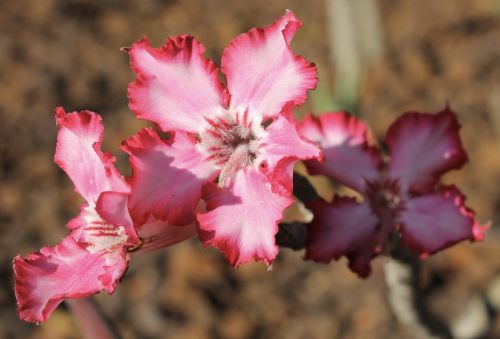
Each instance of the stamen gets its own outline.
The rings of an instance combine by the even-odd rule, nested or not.
[[[402,201],[399,192],[399,188],[396,182],[387,181],[368,183],[367,196],[374,215],[375,213],[383,222],[388,227],[397,223],[397,216],[402,207]]]
[[[259,148],[259,141],[255,135],[252,127],[252,123],[248,121],[248,117],[245,113],[241,116],[237,115],[233,117],[229,115],[208,121],[209,127],[201,137],[204,146],[208,154],[208,159],[213,160],[222,167],[218,182],[219,187],[224,187],[227,183],[228,179],[232,177],[235,172],[252,164],[257,156]]]
[[[249,151],[247,145],[238,145],[232,154],[223,167],[219,176],[218,187],[223,188],[227,180],[231,177],[233,173],[242,168],[247,166],[247,165],[251,164],[251,160],[249,156]]]
[[[127,240],[127,236],[123,227],[119,226],[111,225],[105,223],[101,221],[96,221],[91,224],[85,227],[83,234],[83,241],[89,244],[87,248],[91,253],[95,253],[107,249],[111,249]]]

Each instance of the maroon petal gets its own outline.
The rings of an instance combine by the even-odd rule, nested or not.
[[[428,255],[451,246],[458,242],[465,240],[473,241],[482,239],[486,227],[479,225],[474,216],[474,212],[465,206],[465,198],[457,188],[452,186],[448,187],[441,187],[438,191],[410,199],[406,201],[404,211],[400,214],[401,226],[402,242],[412,249],[424,256]]]
[[[361,277],[366,277],[371,273],[370,260],[376,255],[375,250],[377,243],[377,227],[379,221],[367,204],[356,202],[354,198],[336,196],[332,202],[328,203],[321,199],[308,203],[307,207],[313,212],[314,218],[309,225],[309,232],[306,259],[326,263],[344,256],[349,257],[349,267]]]
[[[452,169],[457,169],[463,166],[467,160],[467,155],[462,146],[459,133],[460,126],[457,121],[455,113],[447,108],[435,115],[423,113],[406,113],[394,122],[389,129],[386,136],[386,143],[389,147],[391,159],[389,169],[389,175],[395,179],[399,179],[401,190],[424,193],[432,189],[442,174]]]
[[[355,117],[345,112],[322,113],[318,118],[308,115],[300,124],[300,131],[302,135],[321,146],[324,153],[324,163],[320,163],[314,160],[307,161],[306,165],[311,174],[321,174],[326,175],[335,180],[360,192],[364,191],[366,182],[376,180],[379,175],[378,169],[381,164],[382,160],[378,151],[373,145],[369,137],[369,131],[366,125]]]

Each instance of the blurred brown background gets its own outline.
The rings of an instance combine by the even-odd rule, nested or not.
[[[129,174],[125,156],[115,150],[120,142],[146,124],[137,121],[127,107],[126,89],[133,76],[128,65],[128,56],[119,49],[146,35],[157,47],[168,36],[184,33],[194,34],[205,46],[209,57],[219,64],[221,51],[235,36],[253,27],[264,27],[289,8],[304,22],[293,43],[294,50],[319,66],[320,86],[298,112],[349,109],[369,122],[380,139],[393,119],[407,110],[434,112],[443,108],[448,101],[463,125],[462,136],[471,161],[464,169],[446,176],[445,181],[456,183],[468,197],[468,205],[475,209],[481,222],[500,220],[500,0],[420,0],[212,1],[181,0],[91,1],[22,0],[0,2],[0,338],[79,338],[80,334],[66,308],[60,306],[47,323],[39,326],[22,322],[17,317],[13,292],[11,261],[16,253],[26,254],[48,244],[53,245],[66,235],[65,222],[77,213],[80,200],[66,176],[53,162],[56,129],[51,110],[60,104],[70,111],[86,108],[97,111],[104,117],[105,129],[104,149],[117,153],[121,170]],[[302,254],[283,249],[271,273],[261,264],[250,264],[234,270],[214,250],[205,250],[193,239],[161,252],[134,258],[130,269],[114,296],[98,295],[96,300],[125,338],[405,338],[411,335],[394,320],[385,300],[385,285],[381,268],[383,259],[375,260],[373,276],[364,282],[347,270],[345,260],[327,266],[302,261]],[[427,296],[433,309],[451,322],[463,313],[469,321],[485,310],[486,300],[489,304],[491,332],[486,337],[500,338],[500,319],[495,314],[500,298],[500,239],[495,223],[485,242],[473,245],[463,244],[426,261]]]

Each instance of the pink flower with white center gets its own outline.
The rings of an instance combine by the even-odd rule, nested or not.
[[[289,44],[301,22],[289,11],[266,29],[253,29],[233,40],[222,54],[222,72],[227,76],[227,91],[218,80],[218,69],[213,62],[203,57],[204,47],[191,36],[183,35],[168,39],[161,48],[152,48],[146,39],[137,42],[129,49],[131,65],[138,77],[129,87],[130,108],[140,118],[155,122],[161,130],[171,133],[167,140],[162,139],[151,129],[144,129],[124,143],[123,148],[130,156],[133,172],[130,182],[132,189],[130,204],[134,211],[133,218],[139,225],[151,216],[177,224],[185,224],[197,219],[199,226],[199,236],[205,246],[211,245],[219,249],[234,267],[252,260],[272,263],[278,251],[274,238],[284,209],[291,204],[293,163],[301,159],[319,158],[322,152],[310,142],[302,139],[297,132],[291,109],[305,101],[307,90],[315,88],[317,77],[315,66],[291,52]],[[201,198],[205,200],[206,213],[196,213]]]
[[[77,112],[66,114],[62,108],[57,108],[55,114],[56,121],[59,128],[55,157],[55,161],[68,175],[74,184],[75,190],[87,201],[82,205],[80,214],[67,224],[72,233],[53,247],[44,247],[38,252],[30,254],[24,258],[19,255],[14,258],[13,265],[15,276],[15,291],[20,319],[33,322],[45,322],[60,302],[67,298],[78,298],[97,293],[102,290],[112,294],[126,271],[130,255],[127,251],[135,249],[149,250],[167,246],[192,236],[195,232],[194,225],[182,226],[171,226],[162,221],[151,219],[140,228],[135,228],[128,210],[129,186],[114,167],[114,157],[110,154],[101,152],[101,143],[103,131],[100,115],[89,111]]]
[[[364,123],[345,113],[328,113],[315,118],[309,114],[300,125],[300,130],[303,135],[321,145],[324,151],[325,163],[321,164],[314,161],[305,162],[310,174],[324,174],[361,193],[364,199],[362,203],[353,198],[336,196],[330,204],[319,198],[308,205],[315,217],[309,227],[309,235],[306,258],[320,262],[327,262],[345,255],[350,259],[349,267],[363,278],[370,274],[370,260],[384,250],[389,239],[396,232],[401,238],[401,242],[424,257],[466,239],[473,241],[482,239],[486,227],[480,226],[474,218],[474,212],[464,206],[465,198],[456,187],[438,184],[439,177],[445,172],[462,167],[468,158],[460,142],[459,125],[453,112],[447,108],[438,114],[406,113],[394,122],[386,134],[385,142],[389,150],[390,159],[386,164],[371,140],[368,130]]]

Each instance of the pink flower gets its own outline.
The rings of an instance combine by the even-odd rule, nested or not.
[[[460,142],[459,125],[453,112],[448,108],[435,115],[420,113],[405,113],[389,128],[385,140],[391,159],[386,163],[369,136],[368,130],[364,123],[345,113],[328,113],[316,118],[309,116],[301,123],[300,130],[303,135],[321,145],[324,149],[325,163],[321,165],[313,160],[306,163],[310,174],[325,174],[362,194],[363,203],[353,198],[335,196],[331,204],[319,199],[307,205],[313,211],[314,219],[310,226],[310,233],[306,258],[321,262],[327,262],[345,255],[350,259],[350,268],[361,276],[366,277],[370,272],[370,260],[384,250],[392,234],[397,233],[404,244],[424,257],[466,239],[473,241],[482,239],[485,227],[480,226],[474,218],[474,212],[464,206],[465,198],[456,187],[439,184],[438,179],[444,172],[462,167],[468,158]]]
[[[100,152],[103,130],[100,115],[89,111],[66,114],[62,108],[58,108],[55,113],[56,121],[59,128],[55,157],[55,161],[68,175],[74,183],[75,189],[86,201],[79,215],[68,223],[71,233],[54,247],[44,247],[39,252],[30,254],[24,258],[18,255],[14,258],[13,265],[15,276],[15,291],[20,319],[33,322],[44,322],[63,299],[84,297],[104,290],[111,294],[126,271],[130,255],[129,250],[140,247],[149,250],[164,247],[192,236],[195,231],[194,226],[171,226],[163,222],[151,219],[140,228],[135,228],[128,210],[128,200],[130,189],[113,165],[115,158],[110,154]]]
[[[292,53],[289,44],[301,22],[289,11],[266,29],[253,29],[233,40],[222,54],[222,71],[226,76],[228,91],[220,84],[217,66],[203,56],[204,47],[191,36],[183,35],[168,39],[161,48],[152,48],[146,39],[137,42],[130,48],[131,66],[138,77],[129,87],[130,108],[140,118],[155,122],[161,130],[171,133],[167,140],[161,139],[153,129],[144,129],[124,143],[123,150],[129,154],[133,170],[130,203],[134,211],[132,216],[139,225],[152,216],[177,224],[185,224],[197,219],[199,226],[199,235],[205,246],[211,245],[219,249],[234,267],[252,260],[262,260],[269,264],[273,261],[278,251],[274,238],[284,209],[292,203],[291,194],[293,164],[300,159],[318,158],[321,154],[319,149],[298,135],[294,120],[289,112],[294,105],[302,104],[306,98],[306,91],[315,87],[317,80],[315,66]],[[205,200],[205,213],[197,213],[201,199]]]

